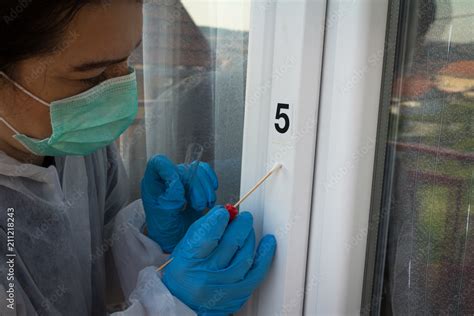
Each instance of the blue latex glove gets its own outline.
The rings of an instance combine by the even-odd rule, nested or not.
[[[192,168],[188,165],[181,165],[177,166],[166,157],[161,155],[155,155],[148,163],[141,185],[141,195],[146,217],[148,236],[159,244],[164,252],[172,252],[174,248],[183,237],[191,224],[202,215],[205,209],[213,207],[215,203],[218,184],[217,175],[207,163],[200,162],[197,168]]]
[[[206,215],[192,224],[185,236],[180,242],[171,255],[173,259],[169,265],[164,269],[162,280],[172,294],[186,304],[200,315],[228,315],[237,311],[242,307],[263,280],[269,270],[276,248],[276,240],[271,234],[263,237],[255,255],[255,237],[252,214],[243,211],[228,225],[229,215],[226,209],[219,207],[215,207]]]

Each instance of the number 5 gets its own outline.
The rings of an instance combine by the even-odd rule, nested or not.
[[[288,115],[280,112],[284,109],[288,110],[289,108],[289,104],[279,103],[278,102],[276,116],[276,120],[283,119],[284,121],[284,125],[282,126],[281,127],[279,123],[275,123],[275,127],[278,132],[283,134],[287,132],[289,130],[290,124],[290,120]]]

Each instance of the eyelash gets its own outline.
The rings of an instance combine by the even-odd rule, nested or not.
[[[105,75],[104,73],[99,74],[101,75],[92,78],[82,79],[80,81],[89,85],[96,85],[108,79]]]

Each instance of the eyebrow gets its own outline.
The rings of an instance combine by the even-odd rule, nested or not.
[[[74,71],[83,72],[99,68],[102,68],[111,65],[120,63],[127,60],[130,57],[128,56],[122,58],[105,60],[89,62],[86,62],[76,66],[72,66]],[[134,49],[138,48],[141,45],[142,41],[141,39],[137,44]]]

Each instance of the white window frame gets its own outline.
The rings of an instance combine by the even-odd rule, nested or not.
[[[361,305],[366,245],[374,160],[388,6],[389,0],[269,0],[252,2],[244,132],[241,191],[245,192],[276,162],[283,162],[284,168],[248,199],[240,208],[253,210],[257,235],[271,233],[277,236],[278,246],[275,261],[268,278],[240,315],[354,315],[364,311]],[[277,133],[274,125],[277,103],[289,103],[290,130],[284,134]]]
[[[369,228],[369,215],[373,182],[373,173],[383,67],[384,63],[386,30],[389,0],[328,0],[328,7],[322,83],[314,185],[313,203],[306,286],[305,315],[351,315],[366,314],[371,306],[361,306],[365,261],[367,234]]]
[[[324,36],[324,25],[326,9],[326,0],[278,0],[276,1],[256,1],[252,3],[248,64],[247,89],[245,115],[241,188],[242,194],[253,186],[259,178],[269,170],[275,162],[281,162],[284,167],[247,201],[240,208],[254,211],[257,236],[270,232],[276,236],[278,243],[277,253],[269,276],[254,298],[239,315],[297,315],[303,313],[304,290],[310,217],[319,96]],[[276,130],[275,123],[283,124],[283,120],[275,120],[278,102],[289,104],[290,108],[286,113],[290,119],[290,128],[284,135]]]

